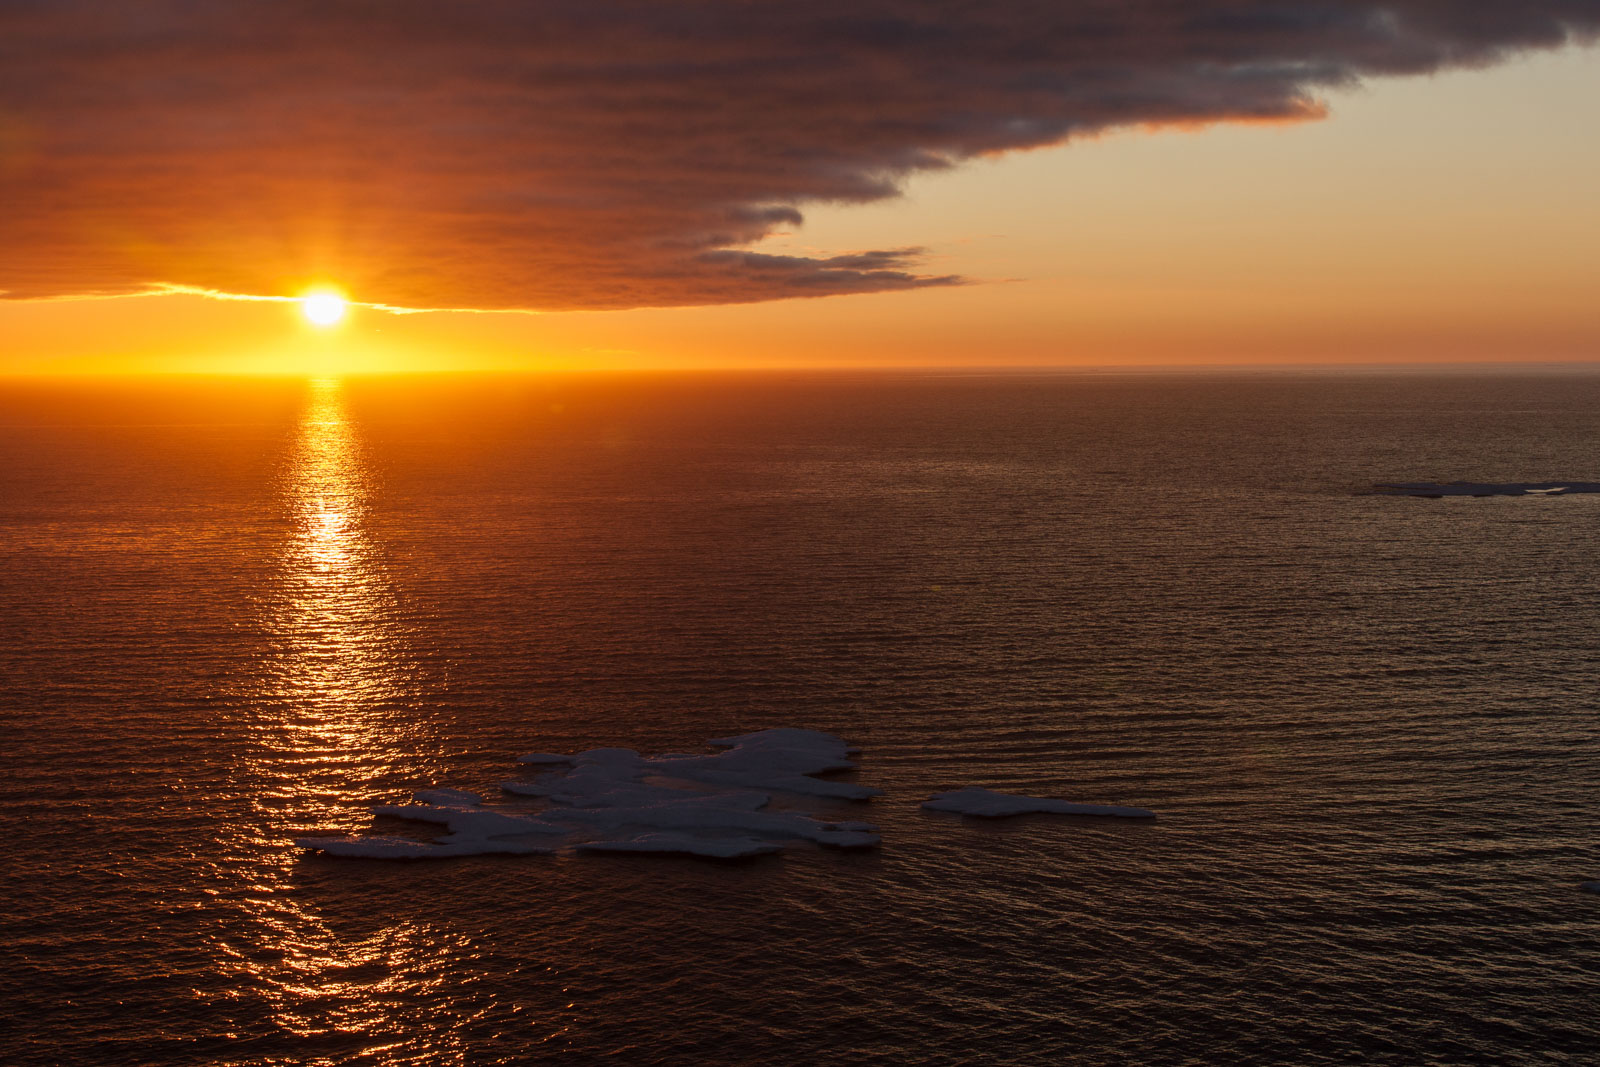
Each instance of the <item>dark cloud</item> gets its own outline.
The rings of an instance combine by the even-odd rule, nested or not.
[[[728,302],[914,287],[952,280],[916,274],[913,249],[824,258],[767,255],[747,249],[768,233],[800,224],[799,206],[891,197],[905,174],[1122,125],[1312,117],[1316,91],[1370,74],[1411,74],[1494,61],[1519,49],[1554,46],[1600,27],[1600,0],[1399,0],[1389,3],[1276,0],[809,0],[803,4],[741,0],[501,0],[444,4],[414,0],[97,0],[0,0],[0,288],[13,297],[130,292],[160,282],[256,294],[291,292],[313,278],[337,279],[361,299],[409,307],[596,308]]]

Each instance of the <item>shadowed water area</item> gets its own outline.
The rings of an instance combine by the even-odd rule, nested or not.
[[[0,707],[6,732],[0,1050],[7,1063],[467,1064],[612,1057],[626,1063],[1584,1063],[1600,1045],[1600,897],[1577,888],[1600,875],[1600,495],[1411,499],[1362,494],[1377,482],[1543,482],[1600,477],[1600,376],[1331,375],[1327,376],[813,376],[9,385],[0,390]],[[294,847],[298,835],[431,832],[368,811],[441,785],[498,796],[520,753],[624,746],[645,753],[706,753],[706,740],[775,725],[828,730],[863,748],[854,779],[886,791],[868,803],[803,800],[802,809],[878,824],[883,846],[862,852],[795,846],[743,862],[632,855],[486,856],[412,863],[327,858]],[[932,792],[966,785],[1157,810],[1155,822],[1034,815],[986,822],[918,809]]]

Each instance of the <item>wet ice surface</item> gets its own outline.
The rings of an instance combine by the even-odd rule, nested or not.
[[[1155,818],[1155,812],[1142,808],[1078,803],[1049,798],[1038,798],[992,791],[981,787],[967,787],[962,789],[937,793],[922,804],[923,809],[958,813],[977,817],[994,818],[1033,813],[1132,818]]]
[[[1563,481],[1503,483],[1481,483],[1458,481],[1445,483],[1417,482],[1376,483],[1372,491],[1381,495],[1395,495],[1434,498],[1449,496],[1549,496],[1600,493],[1600,482]]]
[[[530,781],[508,781],[501,788],[510,795],[542,798],[549,805],[536,813],[488,807],[480,795],[457,789],[430,789],[415,793],[416,803],[374,806],[374,815],[443,826],[448,832],[431,843],[395,836],[306,837],[296,840],[300,846],[343,857],[412,860],[487,854],[537,854],[565,850],[688,854],[716,858],[735,858],[773,852],[796,840],[838,848],[871,848],[880,842],[874,825],[856,820],[831,820],[772,807],[773,793],[862,802],[882,792],[866,786],[811,776],[853,769],[852,749],[839,737],[811,730],[771,729],[711,741],[724,750],[710,755],[672,754],[647,758],[628,748],[599,748],[570,756],[538,752],[519,758],[520,763],[556,767]]]

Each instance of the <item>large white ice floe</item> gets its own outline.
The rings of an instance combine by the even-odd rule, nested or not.
[[[1483,483],[1458,481],[1445,483],[1411,482],[1377,483],[1371,492],[1378,494],[1431,498],[1454,496],[1488,497],[1493,496],[1551,496],[1600,493],[1600,482],[1564,481],[1547,482]]]
[[[921,804],[924,809],[959,813],[965,815],[990,818],[1036,813],[1133,818],[1154,818],[1156,813],[1142,808],[1078,803],[1049,798],[1038,798],[992,791],[981,787],[966,788],[938,793]]]
[[[707,755],[672,754],[647,758],[630,749],[600,748],[569,756],[546,753],[524,755],[518,762],[553,768],[533,779],[504,782],[501,789],[512,796],[543,798],[546,806],[536,812],[486,806],[479,795],[449,788],[416,793],[416,803],[376,806],[373,814],[443,826],[449,832],[432,843],[397,837],[302,837],[297,844],[333,855],[391,859],[442,858],[473,854],[550,852],[554,851],[671,852],[729,859],[774,851],[798,839],[836,848],[866,848],[879,844],[876,827],[864,822],[832,819],[771,807],[774,793],[838,800],[863,800],[882,794],[878,789],[812,776],[854,768],[853,749],[836,736],[809,730],[772,729],[711,741],[723,751]]]

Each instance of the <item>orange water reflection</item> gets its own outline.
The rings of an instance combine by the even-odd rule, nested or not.
[[[397,603],[381,558],[368,536],[366,523],[377,484],[347,413],[341,383],[336,380],[314,380],[285,476],[285,501],[294,516],[294,537],[288,545],[272,627],[281,640],[280,680],[300,706],[297,727],[310,733],[303,739],[317,746],[319,759],[339,762],[371,756],[379,734],[387,735],[392,724],[384,709],[406,698],[410,672],[397,619]]]
[[[237,770],[250,815],[237,826],[221,871],[232,885],[218,892],[243,911],[220,946],[224,968],[235,976],[235,996],[266,1006],[279,1030],[307,1042],[307,1063],[341,1062],[352,1056],[387,1062],[456,1062],[464,1052],[451,1038],[451,1022],[410,1019],[404,1006],[425,998],[468,947],[459,937],[431,923],[340,908],[340,886],[309,887],[295,877],[303,856],[290,842],[305,832],[360,829],[371,821],[366,805],[432,778],[437,745],[415,703],[417,672],[407,646],[401,606],[379,547],[370,535],[369,518],[379,484],[349,413],[340,381],[313,381],[282,476],[282,499],[292,522],[275,588],[262,602],[272,651],[249,719],[250,742]],[[332,878],[360,878],[362,871],[333,869]]]

